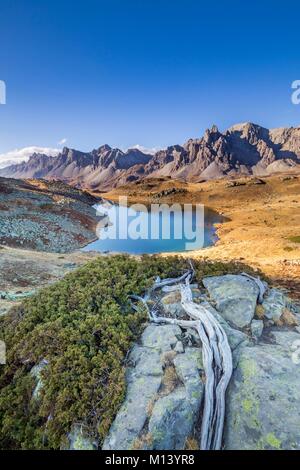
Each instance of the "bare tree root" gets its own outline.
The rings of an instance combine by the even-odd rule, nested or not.
[[[146,308],[150,321],[159,324],[175,324],[185,328],[189,327],[196,330],[202,343],[202,347],[203,363],[206,377],[204,405],[201,429],[200,449],[205,450],[211,449],[216,450],[221,449],[225,414],[225,398],[226,390],[232,374],[232,355],[225,331],[208,309],[203,306],[193,302],[190,282],[194,274],[194,270],[191,264],[191,270],[178,278],[172,279],[166,279],[162,281],[158,278],[152,287],[143,298],[136,296],[131,296],[132,299],[141,302]],[[162,288],[168,291],[180,290],[181,294],[181,303],[183,308],[190,320],[182,320],[158,316],[155,310],[151,311],[147,303],[153,291]]]
[[[259,289],[258,303],[260,304],[263,302],[264,296],[267,290],[264,284],[259,277],[255,277],[243,272],[241,275],[246,277],[254,281],[257,285]]]

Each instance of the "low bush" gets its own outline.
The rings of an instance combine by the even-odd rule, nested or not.
[[[288,237],[288,240],[294,243],[300,243],[300,236],[290,236],[292,237]]]

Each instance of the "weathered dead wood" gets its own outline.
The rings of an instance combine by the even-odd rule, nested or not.
[[[254,281],[257,285],[259,289],[258,303],[260,304],[263,302],[264,298],[264,294],[265,294],[267,290],[264,284],[259,277],[254,277],[244,272],[240,274]]]
[[[201,449],[220,449],[222,444],[222,440],[225,412],[225,393],[232,374],[232,356],[226,333],[209,310],[202,306],[193,302],[192,298],[192,294],[189,283],[189,279],[187,279],[186,284],[181,286],[182,305],[187,314],[195,320],[198,320],[197,330],[203,345],[203,360],[206,377],[205,392],[205,403],[203,413],[201,432]]]
[[[213,449],[216,450],[221,449],[225,414],[225,398],[226,390],[232,374],[232,355],[225,331],[208,309],[203,306],[193,302],[191,287],[190,282],[194,274],[194,270],[191,263],[191,270],[178,278],[161,280],[157,279],[153,286],[146,294],[143,298],[138,296],[130,296],[135,300],[142,302],[146,309],[150,320],[155,323],[160,324],[175,324],[185,328],[191,327],[196,330],[202,343],[202,347],[203,363],[206,377],[204,405],[201,429],[201,436],[200,449],[205,450]],[[177,289],[181,291],[181,302],[182,306],[190,320],[179,320],[175,318],[168,318],[160,316],[154,311],[150,311],[147,301],[154,290],[167,287],[171,286],[166,290],[173,291]]]

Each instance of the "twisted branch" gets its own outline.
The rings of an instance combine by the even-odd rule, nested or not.
[[[201,429],[201,439],[200,446],[201,450],[221,450],[225,412],[225,395],[232,373],[232,355],[225,331],[212,314],[204,307],[193,302],[190,282],[195,273],[193,267],[190,261],[191,269],[180,277],[173,279],[166,279],[162,281],[158,278],[152,287],[143,298],[138,296],[131,296],[132,299],[142,302],[147,311],[150,321],[159,324],[175,324],[185,328],[189,327],[196,330],[202,343],[202,347],[203,363],[206,377],[203,415]],[[169,286],[173,286],[166,290],[173,291],[177,289],[181,291],[181,304],[186,313],[190,318],[190,320],[180,320],[173,318],[159,317],[155,311],[150,311],[147,301],[154,290]]]

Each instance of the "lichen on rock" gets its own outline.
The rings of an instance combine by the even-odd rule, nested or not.
[[[255,310],[259,293],[258,285],[252,280],[244,276],[227,274],[223,276],[216,276],[204,278],[203,283],[209,293],[211,298],[216,304],[216,308],[221,315],[234,327],[238,329],[242,329],[250,324],[255,314]]]

